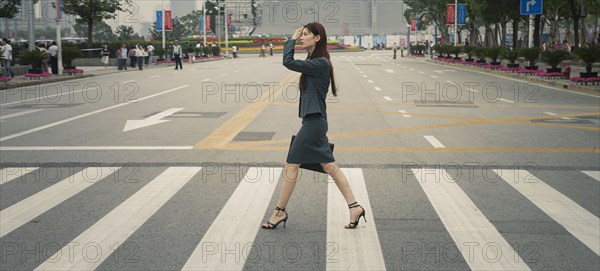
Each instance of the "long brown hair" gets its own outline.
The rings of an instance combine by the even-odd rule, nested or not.
[[[333,66],[331,62],[329,53],[327,49],[327,37],[325,29],[323,25],[318,22],[314,22],[308,24],[303,27],[314,35],[320,35],[320,40],[316,43],[312,54],[308,53],[307,60],[314,59],[321,57],[325,57],[327,59],[330,66],[330,70],[329,73],[331,82],[332,92],[334,96],[337,96],[337,87],[335,83],[334,76],[334,71]],[[305,76],[303,73],[300,78],[299,87],[301,91],[304,89],[305,83]]]

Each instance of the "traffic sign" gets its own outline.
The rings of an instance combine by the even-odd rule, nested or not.
[[[520,3],[520,14],[523,15],[531,15],[542,14],[543,2],[543,0],[521,0]]]

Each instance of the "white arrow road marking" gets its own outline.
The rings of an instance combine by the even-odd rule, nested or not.
[[[35,109],[33,110],[29,110],[15,113],[6,115],[0,116],[0,120],[4,120],[10,118],[16,117],[19,116],[36,112],[43,110],[44,109]]]
[[[185,109],[183,108],[172,108],[162,112],[149,117],[143,120],[127,120],[127,121],[123,130],[123,132],[145,127],[162,123],[170,121],[171,120],[162,120],[162,118],[169,116],[179,111]]]

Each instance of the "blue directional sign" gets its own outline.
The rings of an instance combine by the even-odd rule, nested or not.
[[[523,15],[531,15],[542,14],[543,0],[521,0],[520,3],[520,14]]]

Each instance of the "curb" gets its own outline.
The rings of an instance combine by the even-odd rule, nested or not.
[[[0,83],[0,91],[17,88],[31,86],[47,84],[85,78],[96,76],[114,74],[124,72],[116,70],[108,72],[104,72],[104,69],[102,73],[96,74],[91,73],[79,75],[62,75],[65,77],[53,77],[46,79],[42,79],[30,80],[23,82],[16,82]],[[200,61],[196,61],[192,63],[186,62],[188,64],[194,64],[206,62],[223,60],[226,58],[221,58],[219,59],[209,59]],[[169,64],[158,66],[158,63],[154,67],[150,66],[145,69],[153,69],[174,66],[174,64],[171,65]]]
[[[595,87],[579,85],[567,82],[553,81],[543,79],[530,76],[523,75],[504,72],[491,70],[465,65],[457,65],[449,63],[441,62],[435,60],[427,59],[423,59],[427,62],[436,64],[444,66],[449,66],[459,68],[466,70],[470,70],[474,71],[483,72],[503,77],[524,80],[533,83],[544,85],[561,89],[563,89],[582,92],[587,94],[591,94],[600,95],[600,87]]]

